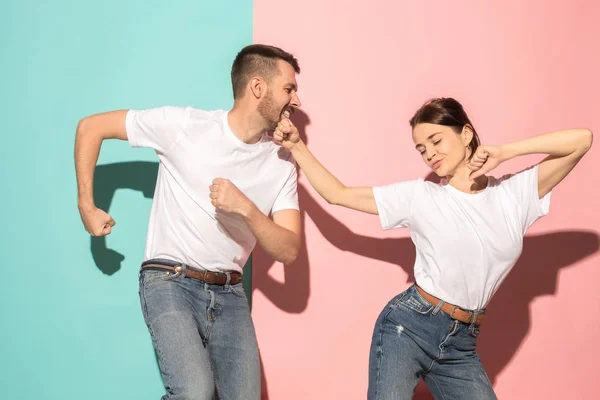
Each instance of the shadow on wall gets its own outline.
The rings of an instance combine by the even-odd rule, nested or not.
[[[131,189],[143,192],[144,197],[149,199],[153,198],[158,170],[158,163],[152,162],[135,161],[101,165],[96,166],[94,178],[94,199],[97,207],[109,213],[110,206],[117,190],[120,189]],[[100,237],[91,237],[91,252],[96,265],[105,275],[112,275],[120,270],[122,261],[126,258],[124,255],[113,249],[107,247],[106,236]]]
[[[559,271],[597,252],[600,246],[600,238],[596,232],[586,231],[561,231],[551,233],[525,236],[522,256],[496,294],[488,309],[488,316],[479,336],[478,351],[492,384],[496,382],[498,375],[510,362],[529,331],[531,322],[530,304],[536,297],[555,294]],[[408,277],[407,283],[414,283],[413,267],[415,258],[415,248],[410,238],[397,238],[385,239],[369,237],[354,233],[317,203],[305,186],[298,184],[298,191],[301,210],[303,233],[307,216],[311,219],[325,238],[340,250],[397,265],[405,271]],[[300,313],[306,309],[310,292],[308,250],[303,239],[303,246],[296,262],[290,266],[284,266],[284,279],[282,283],[269,276],[268,271],[275,264],[258,246],[254,253],[253,277],[254,283],[253,290],[260,290],[275,306],[288,313]],[[303,138],[307,143],[306,128],[310,121],[307,115],[299,110],[292,117]],[[420,400],[433,399],[422,381],[417,388],[415,399]],[[425,178],[432,181],[440,181],[433,172]],[[268,391],[264,382],[263,399],[268,399]],[[402,291],[406,287],[399,287],[398,292]]]
[[[252,256],[244,268],[243,284],[250,303],[252,298],[252,290],[259,289],[279,307],[286,312],[298,313],[304,310],[308,302],[309,292],[308,257],[304,245],[293,268],[285,267],[285,283],[281,284],[268,276],[268,270],[273,263],[271,259],[270,264],[262,263],[260,269],[252,271]],[[141,191],[145,198],[152,199],[154,194],[159,166],[158,162],[132,161],[111,164],[99,165],[95,168],[94,183],[94,195],[96,206],[101,209],[110,213],[110,208],[117,189],[129,189]],[[107,245],[106,237],[91,237],[91,252],[96,266],[106,275],[112,275],[119,271],[126,256],[115,249],[111,249]],[[294,116],[296,124],[303,134],[309,121],[307,115],[297,110]],[[263,363],[261,357],[261,378],[264,398],[268,398],[268,392]],[[265,254],[261,252],[260,257],[264,260]],[[304,212],[301,217],[304,223]],[[304,197],[304,192],[299,195]],[[261,251],[260,246],[256,247]]]
[[[96,206],[109,213],[112,201],[118,189],[131,189],[141,191],[145,197],[149,199],[153,198],[159,166],[157,162],[134,161],[101,165],[96,167],[94,179],[94,194]],[[107,246],[106,237],[91,237],[90,248],[95,265],[105,274],[111,276],[120,270],[125,256],[118,251]],[[244,268],[243,284],[248,300],[251,305],[252,281],[251,257]],[[263,372],[260,379],[266,389],[266,380]],[[261,371],[264,371],[262,357],[260,359]]]
[[[524,249],[520,259],[499,290],[488,308],[488,317],[480,335],[478,347],[483,363],[492,383],[511,360],[529,331],[531,321],[530,304],[536,297],[555,294],[559,270],[568,267],[598,251],[600,243],[598,233],[585,231],[562,231],[545,234],[525,236]],[[415,281],[412,271],[415,256],[414,246],[409,238],[382,239],[355,234],[321,207],[302,184],[298,188],[303,227],[307,215],[313,221],[325,238],[339,249],[397,265],[408,274],[408,283]],[[251,290],[259,290],[276,306],[287,313],[300,313],[306,309],[310,292],[308,251],[304,244],[296,261],[292,266],[284,266],[284,281],[280,282],[267,275],[274,263],[258,245],[254,254],[253,276],[253,286],[245,285],[249,300]],[[141,191],[146,198],[153,197],[159,163],[136,161],[103,165],[96,167],[94,191],[97,206],[108,212],[116,190],[123,188]],[[91,237],[91,251],[95,264],[105,274],[112,275],[118,271],[125,256],[113,249],[107,248],[105,237]],[[308,116],[298,110],[293,118],[306,142],[305,129],[309,122]],[[431,398],[423,384],[418,386],[416,398],[421,400]],[[263,367],[263,399],[268,399],[268,388]]]

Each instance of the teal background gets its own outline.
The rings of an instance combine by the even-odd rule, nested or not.
[[[109,211],[118,224],[107,238],[106,247],[124,257],[118,269],[106,274],[92,259],[90,236],[84,230],[77,210],[76,187],[73,156],[74,136],[78,120],[90,114],[116,109],[143,108],[165,105],[187,105],[209,109],[232,107],[230,67],[237,51],[252,41],[252,2],[248,0],[190,1],[106,0],[102,2],[57,0],[53,2],[27,1],[4,3],[0,19],[2,61],[0,65],[2,140],[1,152],[2,222],[0,233],[2,252],[0,355],[0,397],[4,399],[158,399],[164,393],[149,336],[139,306],[137,273],[144,249],[151,200],[140,190],[116,188]],[[99,164],[158,160],[152,150],[130,148],[126,142],[108,141],[102,147]]]

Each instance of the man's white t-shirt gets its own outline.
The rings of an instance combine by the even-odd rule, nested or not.
[[[209,186],[215,178],[230,179],[265,215],[286,209],[298,209],[296,166],[290,152],[273,142],[272,138],[266,135],[256,144],[247,144],[238,139],[230,129],[227,118],[228,112],[223,110],[207,111],[191,108],[167,106],[145,110],[129,110],[126,119],[126,128],[129,144],[134,147],[149,147],[155,150],[160,160],[156,187],[150,216],[144,260],[159,258],[174,260],[194,267],[215,271],[241,271],[256,243],[255,236],[239,216],[216,209],[211,203]]]
[[[538,193],[538,165],[512,175],[507,175],[499,179],[490,176],[485,190],[475,194],[468,194],[455,189],[444,180],[437,184],[419,179],[374,188],[374,194],[383,230],[408,226],[416,251],[414,270],[416,282],[427,292],[447,302],[469,310],[484,309],[522,252],[523,237],[529,227],[538,219],[549,212],[550,192],[540,200]]]

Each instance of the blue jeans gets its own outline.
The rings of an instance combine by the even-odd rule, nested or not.
[[[157,357],[162,378],[167,393],[162,400],[211,400],[216,397],[222,400],[258,400],[260,396],[260,368],[256,336],[246,296],[241,283],[221,286],[209,284],[169,272],[149,270],[142,270],[140,274],[140,300],[145,321],[149,330]]]
[[[442,303],[434,307],[421,296],[413,285],[409,289],[393,298],[378,317],[374,331],[370,351],[368,400],[397,400],[412,399],[418,381],[421,376],[436,399],[484,400],[497,398],[476,351],[476,338],[479,333],[479,328],[473,324],[466,324],[456,320],[440,310]]]

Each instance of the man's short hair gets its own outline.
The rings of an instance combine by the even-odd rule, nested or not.
[[[231,76],[234,99],[243,97],[245,88],[248,82],[252,77],[257,75],[261,76],[268,81],[279,73],[277,61],[282,60],[288,62],[294,69],[295,73],[300,73],[300,68],[297,59],[291,54],[277,47],[259,44],[254,44],[245,47],[238,53],[232,65]]]

